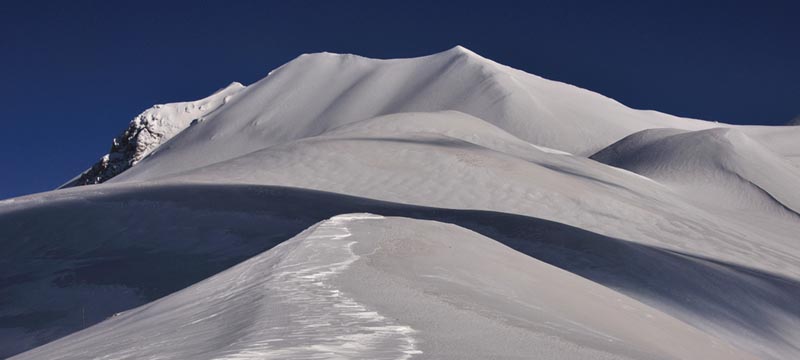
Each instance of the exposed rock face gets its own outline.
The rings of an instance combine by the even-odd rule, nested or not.
[[[223,106],[234,95],[245,88],[242,84],[235,82],[203,99],[191,102],[185,102],[156,105],[140,114],[131,121],[127,129],[114,138],[109,153],[103,156],[90,168],[77,177],[60,187],[62,188],[101,183],[110,179],[133,166],[144,158],[159,146],[208,114]]]

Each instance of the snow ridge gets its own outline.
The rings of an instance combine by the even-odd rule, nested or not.
[[[146,305],[117,314],[99,324],[23,354],[17,355],[17,359],[50,359],[73,360],[93,358],[122,359],[215,359],[219,360],[270,359],[380,359],[405,360],[422,353],[417,347],[416,331],[369,308],[338,289],[332,280],[343,273],[360,257],[353,252],[354,241],[348,225],[355,221],[372,221],[385,219],[381,216],[361,213],[336,216],[319,223],[297,236],[234,267],[183,290]]]
[[[351,235],[346,223],[356,220],[384,219],[382,216],[367,214],[347,214],[337,216],[319,224],[305,239],[301,247],[287,256],[276,269],[276,273],[270,282],[272,291],[277,292],[286,302],[303,307],[302,316],[288,319],[288,325],[270,328],[282,337],[277,339],[273,336],[258,336],[270,340],[269,347],[275,349],[264,352],[249,350],[226,356],[220,359],[240,359],[261,358],[266,355],[286,359],[307,359],[321,356],[348,358],[391,359],[404,360],[421,353],[416,347],[416,340],[411,336],[415,332],[411,327],[397,324],[346,295],[332,285],[329,280],[341,273],[360,257],[351,250],[356,242],[348,239]]]

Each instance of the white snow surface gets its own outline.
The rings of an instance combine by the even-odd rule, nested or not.
[[[793,217],[800,217],[800,191],[785,184],[800,184],[800,169],[737,129],[719,128],[692,132],[669,129],[650,129],[631,135],[596,154],[592,158],[607,164],[629,170],[657,180],[685,193],[688,198],[724,209],[734,209],[744,211],[755,210]]]
[[[381,60],[326,53],[300,56],[248,87],[235,84],[200,102],[156,108],[160,137],[142,138],[143,152],[106,182],[0,201],[0,263],[7,267],[0,282],[0,357],[21,353],[18,358],[442,358],[667,359],[728,358],[800,359],[800,190],[800,126],[736,126],[632,109],[598,94],[515,70],[458,47],[438,54],[412,59]]]
[[[383,115],[406,112],[428,112],[454,110],[478,117],[533,144],[581,155],[588,155],[633,132],[654,127],[673,127],[689,129],[699,129],[720,126],[716,123],[680,118],[652,111],[633,110],[609,98],[566,84],[548,80],[488,60],[458,45],[445,52],[418,58],[390,60],[371,59],[358,56],[323,53],[303,55],[282,66],[263,79],[249,86],[238,95],[231,105],[209,116],[206,121],[177,137],[150,160],[145,161],[121,177],[130,180],[143,180],[168,173],[190,169],[233,158],[272,145],[321,134],[335,127]]]
[[[443,359],[506,357],[535,357],[541,359],[603,359],[658,358],[751,359],[755,358],[641,303],[569,273],[513,251],[488,238],[451,225],[400,218],[387,219],[372,214],[350,214],[333,217],[270,250],[209,279],[150,304],[119,314],[93,327],[24,354],[14,359],[168,359],[304,359],[327,358],[368,359],[406,359],[416,356]],[[564,341],[551,335],[560,334]]]

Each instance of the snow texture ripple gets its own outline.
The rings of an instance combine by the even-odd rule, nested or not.
[[[333,286],[329,280],[340,274],[360,257],[352,252],[352,247],[356,242],[349,239],[351,235],[346,224],[353,220],[380,219],[384,217],[367,214],[351,214],[337,216],[317,226],[298,249],[288,254],[275,270],[268,284],[270,292],[280,302],[300,309],[295,314],[300,316],[287,316],[255,337],[264,339],[219,359],[260,359],[265,357],[287,359],[327,359],[336,358],[359,359],[408,359],[421,352],[416,348],[412,328],[396,323],[349,297]]]

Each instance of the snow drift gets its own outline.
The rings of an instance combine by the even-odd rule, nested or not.
[[[655,179],[685,193],[689,198],[725,209],[767,211],[786,216],[800,216],[800,191],[786,184],[800,184],[800,170],[740,131],[733,129],[718,128],[694,132],[688,132],[671,129],[658,129],[646,130],[629,136],[592,156],[592,159]]]

